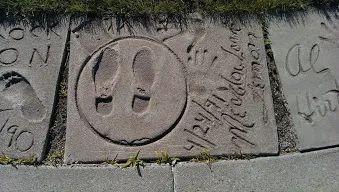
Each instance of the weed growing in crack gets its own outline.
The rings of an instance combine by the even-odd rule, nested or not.
[[[170,157],[170,155],[165,151],[158,151],[156,152],[157,156],[157,160],[154,162],[157,163],[159,165],[166,164],[175,165],[176,163],[179,159],[174,157]]]
[[[63,162],[64,152],[62,151],[56,151],[56,152],[49,154],[46,160],[46,164],[49,165],[55,166],[63,164]]]
[[[0,165],[14,165],[12,166],[21,165],[37,165],[37,159],[33,156],[28,158],[16,159],[10,157],[5,155],[1,155],[3,156],[0,156]]]
[[[135,167],[139,168],[140,166],[144,167],[145,165],[144,166],[144,161],[143,161],[139,159],[140,149],[136,154],[131,156],[127,161],[126,163],[121,166],[121,168]]]
[[[124,165],[121,166],[121,168],[123,168],[136,167],[137,171],[139,176],[142,176],[141,173],[140,167],[144,167],[145,166],[144,161],[143,161],[139,159],[140,149],[136,154],[131,156]]]
[[[105,163],[110,165],[119,167],[118,163],[117,158],[118,155],[117,154],[113,160],[106,160]]]
[[[192,162],[199,162],[208,164],[209,166],[213,163],[217,162],[219,160],[215,157],[213,157],[207,149],[203,149],[200,154],[197,158],[192,159]]]

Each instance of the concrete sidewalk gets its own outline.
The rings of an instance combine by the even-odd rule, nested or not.
[[[0,166],[0,192],[19,192],[23,191],[27,192],[74,191],[137,191],[164,192],[168,191],[183,192],[242,191],[252,192],[273,191],[277,192],[281,191],[316,192],[336,192],[339,188],[339,148],[318,151],[301,154],[297,154],[275,157],[259,158],[251,160],[222,161],[209,166],[202,163],[180,163],[174,167],[172,172],[171,167],[148,164],[145,168],[141,168],[140,176],[135,168],[122,169],[109,166],[96,166],[84,165],[64,166],[56,168],[44,166],[42,167],[18,166],[17,168],[10,166]]]

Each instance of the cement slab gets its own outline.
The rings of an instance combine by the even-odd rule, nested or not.
[[[56,22],[50,22],[43,24],[37,24],[31,25],[23,22],[11,25],[1,25],[0,28],[0,127],[0,154],[9,156],[13,158],[27,158],[34,157],[40,160],[43,154],[47,134],[49,127],[54,104],[57,82],[59,76],[59,72],[64,56],[69,24],[69,19],[65,18],[64,20]]]
[[[0,166],[0,192],[73,192],[78,192],[82,191],[91,192],[105,192],[109,191],[120,192],[132,191],[145,192],[173,192],[173,176],[169,166],[149,166],[140,169],[140,176],[136,168],[123,169],[110,167],[58,167],[60,168],[40,166],[42,167],[32,167],[19,166],[16,168],[9,166]]]
[[[277,154],[277,136],[269,81],[261,25],[254,21],[245,26],[235,22],[214,21],[196,15],[188,19],[187,26],[180,27],[165,21],[159,21],[149,26],[119,23],[115,18],[81,22],[72,27],[69,75],[69,89],[65,159],[67,163],[78,162],[101,161],[108,159],[125,159],[140,150],[140,158],[156,158],[156,151],[167,151],[171,156],[182,157],[197,156],[205,147],[214,155],[239,153],[246,154]]]
[[[222,191],[233,192],[241,192],[245,191],[252,192],[284,192],[288,191],[309,192],[336,192],[339,188],[339,148],[327,150],[307,153],[302,155],[298,154],[275,157],[260,158],[252,160],[242,160],[226,161],[215,163],[210,166],[200,163],[201,164],[184,163],[177,165],[174,169],[174,183],[176,192],[218,192]]]
[[[329,13],[325,16],[315,11],[310,11],[299,17],[292,20],[276,18],[270,22],[269,31],[269,36],[272,43],[272,48],[279,75],[282,83],[282,87],[290,109],[299,140],[299,149],[304,150],[308,150],[332,146],[339,145],[339,86],[338,82],[339,78],[339,43],[338,39],[339,35],[338,26],[339,26],[338,13]]]

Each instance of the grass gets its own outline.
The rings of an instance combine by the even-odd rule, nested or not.
[[[36,158],[33,157],[21,159],[16,159],[10,158],[10,157],[5,155],[1,155],[0,158],[0,165],[14,165],[12,166],[21,165],[37,165],[37,161]]]
[[[205,163],[209,165],[218,161],[218,158],[215,157],[211,155],[209,151],[207,149],[203,149],[200,153],[200,155],[198,157],[191,160],[192,162]]]
[[[174,165],[175,164],[178,159],[179,161],[179,159],[174,157],[170,157],[170,155],[166,152],[168,151],[157,151],[156,153],[158,158],[157,159],[155,162],[156,163],[159,165],[166,164]]]
[[[301,10],[311,6],[332,6],[339,5],[339,0],[0,0],[0,9],[3,13],[15,15],[16,14],[31,15],[44,13],[47,14],[62,14],[64,13],[76,15],[91,14],[99,15],[112,14],[122,16],[131,16],[150,15],[165,14],[172,15],[185,14],[196,11],[207,14],[243,13],[257,13],[283,11],[288,11]]]
[[[48,155],[45,161],[45,164],[55,166],[62,165],[63,163],[64,152],[62,151],[57,151]]]
[[[143,167],[144,167],[144,161],[140,160],[139,156],[140,152],[140,149],[137,153],[131,156],[130,157],[125,164],[120,167],[122,168],[137,167],[138,170],[140,166]]]

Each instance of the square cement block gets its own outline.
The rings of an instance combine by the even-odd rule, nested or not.
[[[61,64],[64,58],[66,41],[68,32],[69,20],[67,19],[60,21],[55,21],[42,24],[30,24],[25,21],[14,24],[2,24],[0,27],[0,126],[0,155],[7,155],[16,158],[22,158],[35,157],[40,160],[43,154],[44,148],[46,144],[46,137],[51,121],[51,117],[53,109],[59,72]]]
[[[69,87],[65,161],[74,162],[103,161],[109,159],[125,159],[140,150],[140,156],[145,159],[157,158],[156,151],[167,151],[171,156],[188,157],[199,155],[203,149],[207,149],[214,155],[239,153],[248,154],[268,154],[277,153],[277,135],[272,103],[261,25],[253,21],[245,26],[235,22],[214,21],[197,15],[191,17],[184,26],[161,20],[148,24],[120,22],[117,18],[105,18],[98,20],[79,22],[72,27],[69,75]]]
[[[304,150],[310,150],[318,148],[327,147],[339,144],[339,41],[339,26],[338,13],[329,13],[325,15],[312,10],[300,16],[292,19],[280,18],[276,18],[270,22],[269,32],[272,43],[272,49],[285,96],[287,100],[297,133],[300,142],[299,149]]]
[[[248,160],[240,160],[222,161],[214,163],[209,166],[204,163],[181,163],[175,166],[173,170],[174,176],[174,191],[183,192],[224,192],[228,191],[237,192],[311,192],[334,192],[338,191],[339,185],[339,151],[337,147],[333,149],[321,150],[302,154],[297,153],[275,157],[265,157]]]
[[[139,192],[173,192],[174,185],[173,182],[173,174],[170,166],[160,166],[146,165],[145,167],[141,167],[139,171],[134,167],[123,169],[111,166],[102,166],[98,167],[97,165],[77,166],[62,166],[58,167],[42,166],[32,167],[34,166],[20,166],[14,167],[9,165],[5,166],[1,165],[0,168],[0,178],[1,182],[0,187],[0,192],[85,192],[106,192],[110,191],[117,192],[124,192],[128,191]]]

